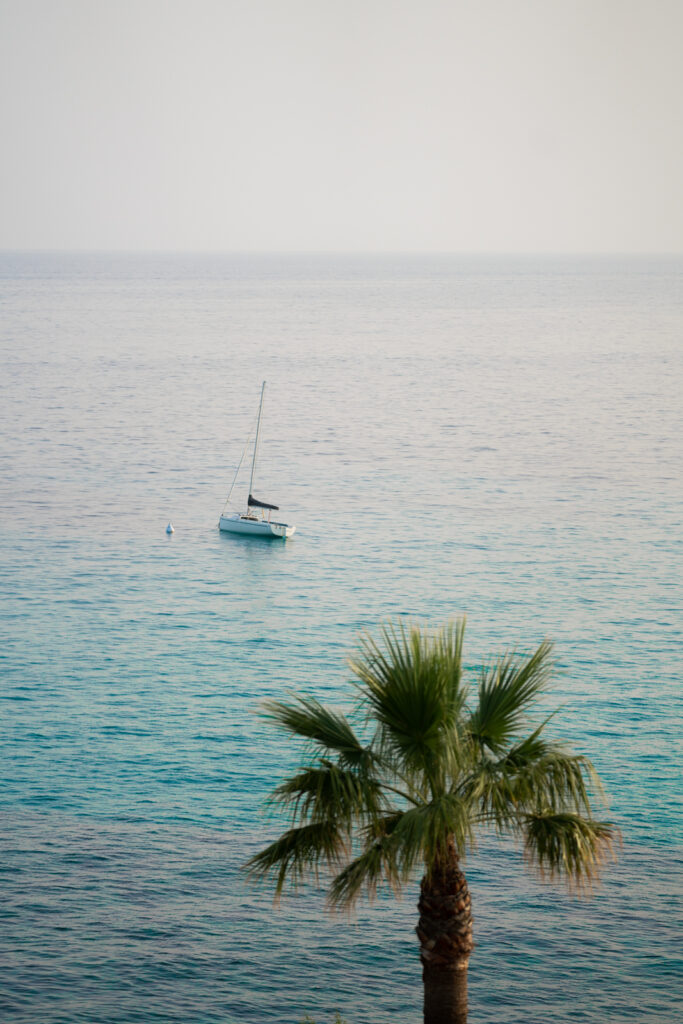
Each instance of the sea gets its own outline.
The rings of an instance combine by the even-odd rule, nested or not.
[[[1,253],[0,258],[0,1019],[10,1024],[297,1024],[305,1016],[329,1024],[337,1012],[351,1024],[410,1024],[422,1018],[422,983],[415,932],[418,878],[399,899],[386,892],[349,915],[331,916],[316,880],[274,904],[272,888],[250,885],[242,865],[286,826],[267,799],[275,784],[300,763],[301,750],[260,715],[262,700],[300,692],[347,711],[356,701],[348,660],[363,633],[397,620],[433,627],[466,614],[466,676],[475,689],[481,665],[501,651],[531,652],[545,637],[555,642],[556,673],[541,710],[559,709],[547,729],[595,763],[610,800],[602,815],[621,827],[622,846],[593,895],[580,896],[535,877],[516,843],[485,834],[465,862],[473,900],[476,946],[469,969],[472,1024],[673,1024],[681,1019],[681,737],[682,653],[683,257],[256,254]],[[267,380],[255,493],[298,529],[292,540],[269,542],[219,533],[218,523]],[[249,481],[241,470],[231,500],[243,505]]]

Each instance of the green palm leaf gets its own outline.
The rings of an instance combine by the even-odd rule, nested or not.
[[[426,865],[441,857],[449,838],[453,838],[458,849],[464,852],[473,842],[473,825],[471,809],[466,801],[456,793],[443,793],[427,803],[415,808],[411,808],[403,814],[392,832],[392,841],[400,845],[399,859],[406,876],[421,862]]]
[[[501,830],[517,827],[520,813],[539,811],[591,813],[590,789],[602,799],[602,789],[592,765],[587,758],[572,754],[542,738],[541,734],[545,721],[537,730],[511,748],[498,759],[483,757],[478,761],[472,774],[461,784],[460,791],[479,803],[481,818]]]
[[[470,718],[469,729],[472,736],[479,744],[495,753],[501,753],[507,744],[524,723],[529,707],[542,691],[549,678],[552,667],[552,644],[546,641],[529,658],[522,660],[513,654],[500,658],[492,668],[482,670],[478,694],[478,704]]]
[[[375,817],[380,814],[385,804],[379,780],[371,775],[343,768],[323,758],[318,764],[304,769],[296,775],[280,784],[272,795],[273,802],[288,807],[294,820],[317,822],[335,821],[350,828],[354,821]]]
[[[403,814],[395,812],[375,821],[372,826],[366,829],[363,836],[365,845],[363,852],[349,863],[332,881],[328,895],[329,904],[335,909],[350,908],[363,891],[371,898],[374,897],[380,884],[386,881],[396,892],[400,891],[402,880],[400,867],[396,859],[396,844],[392,842],[392,835]]]
[[[296,887],[311,870],[317,878],[321,866],[333,869],[338,866],[342,858],[350,849],[348,834],[334,822],[327,820],[288,830],[277,840],[251,858],[246,865],[248,875],[254,879],[264,879],[276,875],[276,897],[281,895],[287,878]]]
[[[434,636],[416,626],[407,630],[403,624],[382,628],[382,645],[367,636],[362,640],[360,656],[350,660],[350,666],[361,682],[360,690],[370,716],[380,724],[383,745],[394,749],[408,767],[433,777],[435,764],[448,742],[456,738],[454,727],[465,698],[462,682],[461,652],[464,633],[464,621],[446,627]]]
[[[528,815],[525,820],[525,857],[539,869],[542,876],[555,877],[562,876],[579,887],[589,885],[598,878],[600,869],[606,859],[613,856],[614,845],[618,838],[617,829],[610,823],[584,818],[576,813]]]
[[[296,697],[293,704],[275,701],[263,701],[263,716],[272,720],[296,736],[309,740],[317,748],[325,752],[336,752],[347,765],[358,765],[368,760],[369,752],[356,735],[347,719],[344,715],[329,709],[313,698],[307,697]]]

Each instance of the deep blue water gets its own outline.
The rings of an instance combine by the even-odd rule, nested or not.
[[[341,706],[350,704],[346,658],[362,629],[399,614],[433,624],[467,612],[471,677],[487,654],[511,646],[528,651],[547,635],[557,641],[556,732],[592,758],[606,784],[625,845],[594,898],[579,901],[528,876],[517,849],[486,837],[468,863],[477,941],[470,972],[472,1024],[644,1021],[671,1024],[680,1019],[681,496],[683,304],[682,259],[1,254],[0,688],[0,1018],[15,1024],[132,1024],[136,1022],[294,1024],[306,1013],[327,1022],[337,1008],[355,1024],[406,1024],[421,1018],[421,982],[414,931],[417,891],[360,908],[355,920],[328,917],[319,894],[307,889],[274,909],[268,893],[247,887],[239,865],[279,829],[264,800],[274,784],[295,762],[295,752],[255,714],[260,699],[296,689]],[[258,495],[277,502],[298,531],[292,542],[267,544],[219,534],[216,525],[266,377],[268,383]]]

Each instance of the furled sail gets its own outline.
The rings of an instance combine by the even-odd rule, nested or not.
[[[253,507],[265,509],[278,511],[279,507],[275,505],[263,502],[255,498],[249,493],[248,502],[248,506]]]

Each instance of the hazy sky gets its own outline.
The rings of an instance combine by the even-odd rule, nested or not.
[[[683,0],[73,0],[0,0],[0,248],[102,248],[107,249],[566,251],[683,251]]]

